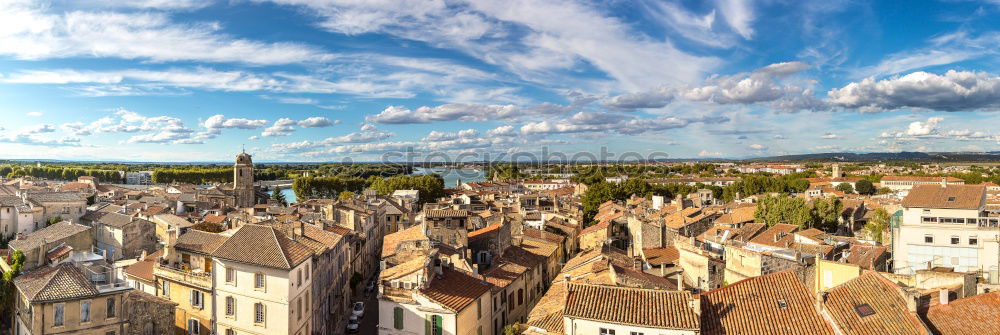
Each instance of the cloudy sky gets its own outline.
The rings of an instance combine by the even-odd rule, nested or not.
[[[0,5],[0,158],[166,161],[226,161],[244,146],[260,161],[312,161],[373,160],[391,151],[458,153],[565,152],[663,152],[675,158],[744,157],[813,152],[934,151],[1000,151],[1000,57],[1000,1],[769,1],[711,0],[701,1],[447,0],[225,0],[68,0],[46,1],[7,0]]]

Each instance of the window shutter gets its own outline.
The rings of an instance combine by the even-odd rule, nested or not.
[[[397,308],[394,308],[394,325],[395,329],[400,330],[402,330],[404,326],[403,323],[403,309],[399,307],[395,307]]]

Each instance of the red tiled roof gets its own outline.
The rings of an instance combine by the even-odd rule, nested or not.
[[[996,334],[1000,328],[1000,292],[995,291],[952,301],[947,304],[930,307],[926,316],[931,328],[941,335],[980,334]]]
[[[757,334],[796,335],[835,334],[830,326],[817,311],[814,305],[814,299],[806,288],[792,272],[780,272],[746,279],[712,291],[702,294],[701,313],[702,330],[705,335],[726,334]]]
[[[978,209],[983,203],[985,196],[985,186],[981,185],[954,185],[950,184],[943,187],[939,185],[928,184],[914,186],[903,200],[902,205],[906,207],[933,208],[968,209]]]
[[[909,312],[904,296],[897,286],[875,272],[870,271],[858,277],[828,290],[824,305],[829,314],[841,331],[847,335],[858,334],[892,334],[896,335],[913,334],[923,335],[928,333],[917,318]],[[861,315],[865,309],[874,313],[866,315]]]
[[[677,329],[696,330],[700,329],[700,321],[697,315],[690,306],[691,294],[685,291],[676,291],[656,290],[581,284],[569,284],[564,315],[574,318],[590,320],[604,323],[621,324],[663,329]]]
[[[496,223],[474,231],[468,233],[467,238],[471,239],[475,238],[481,235],[496,231],[497,230],[502,226],[502,223]]]
[[[484,294],[491,290],[491,285],[471,276],[461,271],[447,267],[443,268],[441,277],[433,279],[429,287],[420,290],[420,293],[429,299],[438,303],[450,310],[458,312],[471,304]]]

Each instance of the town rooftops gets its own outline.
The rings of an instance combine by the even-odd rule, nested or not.
[[[583,319],[605,323],[620,324],[662,329],[675,329],[696,330],[700,329],[700,321],[698,316],[690,306],[691,294],[685,291],[668,291],[569,283],[564,315],[573,319]]]
[[[312,256],[312,250],[300,243],[291,240],[286,236],[272,227],[254,224],[246,224],[238,230],[213,252],[212,256],[237,262],[285,270],[290,270]]]
[[[433,279],[428,287],[418,291],[424,296],[450,310],[457,312],[462,310],[474,302],[480,297],[492,289],[492,285],[459,270],[444,266],[440,277]]]
[[[51,192],[29,193],[28,198],[36,202],[42,203],[49,202],[86,202],[86,198],[78,192],[72,191],[70,192]]]
[[[51,267],[43,267],[17,277],[14,281],[15,286],[32,302],[45,301],[62,301],[95,296],[100,293],[82,271],[68,262]]]
[[[842,332],[847,335],[858,334],[927,334],[926,330],[916,316],[910,313],[903,295],[897,286],[875,272],[869,271],[860,276],[828,290],[824,305],[827,311]]]
[[[881,182],[890,181],[904,181],[917,182],[938,183],[944,178],[947,183],[957,183],[961,182],[964,183],[964,180],[958,178],[952,177],[945,177],[923,176],[885,176],[880,179]]]
[[[792,272],[779,272],[746,279],[705,293],[701,295],[701,322],[703,334],[709,335],[722,334],[753,334],[796,335],[834,334],[832,329],[814,307],[815,300],[808,290]]]
[[[182,228],[187,228],[195,224],[179,216],[171,214],[160,214],[152,217],[153,222],[158,223],[162,223],[167,225]]]
[[[90,227],[65,221],[63,221],[41,229],[31,233],[24,235],[22,239],[11,240],[9,243],[10,248],[16,250],[27,250],[41,246],[46,243],[55,242],[83,232],[89,231]]]
[[[218,248],[222,243],[226,241],[226,237],[223,235],[191,229],[178,237],[176,242],[175,247],[179,249],[204,254],[210,254]]]
[[[425,218],[437,218],[460,217],[468,217],[468,211],[464,210],[440,209],[431,209],[425,211]]]
[[[144,222],[149,222],[146,220],[142,219],[131,216],[118,213],[107,213],[97,219],[96,221],[108,226],[119,229],[123,228],[129,224],[137,221]]]
[[[995,291],[952,301],[947,304],[940,304],[930,307],[926,315],[929,326],[941,335],[978,334],[993,334],[1000,328],[1000,292]]]
[[[383,239],[382,254],[382,258],[390,257],[396,253],[399,243],[406,241],[422,240],[426,240],[428,239],[423,230],[423,225],[415,225],[401,231],[392,233],[385,235]]]
[[[959,185],[951,184],[943,185],[928,184],[924,185],[916,185],[903,200],[902,205],[906,207],[929,208],[966,209],[977,209],[984,205],[985,201],[985,194],[986,187],[982,185]]]
[[[157,259],[162,256],[162,248],[146,256],[145,258],[137,260],[137,262],[128,266],[123,270],[125,274],[152,282],[156,279],[153,274],[153,268]]]

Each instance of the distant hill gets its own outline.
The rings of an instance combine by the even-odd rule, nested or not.
[[[753,162],[757,161],[778,162],[819,162],[842,161],[864,162],[879,161],[908,161],[931,162],[1000,162],[1000,152],[901,152],[895,153],[885,152],[883,153],[827,153],[807,154],[787,155],[747,159],[744,161]]]

